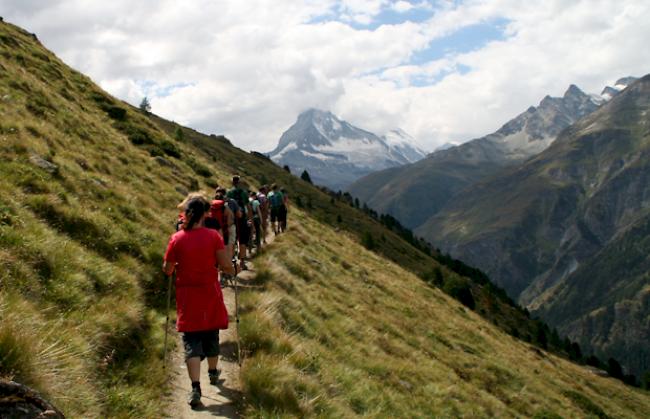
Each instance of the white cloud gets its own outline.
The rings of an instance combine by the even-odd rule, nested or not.
[[[272,150],[282,132],[294,122],[298,113],[309,107],[326,108],[355,124],[378,133],[400,126],[431,148],[447,141],[463,141],[487,134],[547,94],[560,95],[571,82],[594,93],[621,76],[648,73],[650,28],[650,3],[642,0],[547,0],[542,8],[538,3],[513,0],[482,0],[431,2],[414,2],[377,0],[275,1],[185,1],[161,0],[93,2],[78,0],[37,1],[1,0],[4,18],[26,27],[67,62],[92,77],[108,91],[136,105],[149,94],[154,112],[209,133],[224,133],[243,149]],[[504,39],[478,44],[473,51],[458,53],[451,42],[444,53],[418,65],[410,60],[436,39],[440,40],[464,27],[497,20],[506,22]],[[388,25],[378,21],[383,10],[406,11],[435,9],[429,20]]]
[[[411,3],[407,1],[401,0],[399,0],[391,5],[391,9],[399,13],[403,13],[413,9],[415,6]]]

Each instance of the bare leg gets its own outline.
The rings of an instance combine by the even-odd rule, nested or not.
[[[240,243],[239,248],[239,253],[240,267],[242,267],[243,269],[245,259],[247,254],[246,252],[247,250],[247,246]]]
[[[192,382],[198,382],[200,379],[200,367],[201,361],[200,357],[192,357],[187,360],[186,363],[188,370],[189,377]]]
[[[218,360],[218,356],[214,357],[209,357],[207,358],[208,362],[208,368],[209,370],[213,370],[217,369]]]

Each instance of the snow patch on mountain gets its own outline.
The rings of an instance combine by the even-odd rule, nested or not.
[[[401,129],[397,128],[386,133],[382,138],[389,147],[393,149],[393,151],[398,153],[407,159],[409,163],[413,163],[423,158],[428,154],[421,147],[417,145],[417,141],[411,136]]]
[[[295,143],[291,143],[289,144],[288,144],[284,147],[276,154],[275,153],[274,158],[281,159],[283,155],[290,151],[295,150],[298,148],[296,144]]]

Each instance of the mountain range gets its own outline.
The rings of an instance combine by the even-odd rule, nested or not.
[[[550,147],[524,163],[502,171],[493,177],[470,186],[459,193],[416,231],[456,257],[483,270],[512,296],[566,334],[600,355],[614,355],[635,373],[650,368],[650,216],[650,74],[632,84],[599,109],[565,130]]]
[[[382,137],[354,126],[346,121],[341,120],[328,111],[309,109],[298,116],[297,120],[281,137],[277,146],[268,156],[279,165],[286,165],[298,175],[307,169],[313,182],[337,190],[345,189],[351,182],[371,172],[414,162],[424,157],[426,153],[415,145],[415,140],[403,131],[398,129],[391,131]]]
[[[416,163],[373,173],[358,180],[348,187],[351,194],[381,213],[391,214],[407,227],[416,229],[441,208],[457,193],[466,187],[495,174],[506,167],[518,164],[548,147],[561,131],[582,117],[594,111],[604,102],[603,97],[585,94],[576,85],[571,85],[562,97],[544,97],[537,107],[532,106],[505,124],[494,133],[453,147],[434,152]]]

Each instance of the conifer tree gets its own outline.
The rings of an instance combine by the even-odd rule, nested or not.
[[[149,101],[147,97],[145,96],[142,100],[139,106],[139,109],[145,113],[147,113],[151,111],[151,106]]]
[[[174,132],[174,136],[177,141],[182,142],[184,141],[184,133],[180,126],[177,126]]]
[[[311,184],[312,184],[312,181],[308,172],[306,171],[308,170],[304,170],[301,175],[301,179]]]

